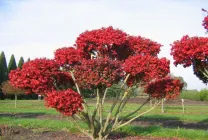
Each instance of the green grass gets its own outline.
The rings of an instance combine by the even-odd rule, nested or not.
[[[208,106],[201,106],[197,105],[195,106],[185,106],[185,114],[182,114],[181,106],[171,106],[165,105],[165,113],[161,113],[161,108],[160,106],[148,114],[144,115],[145,116],[140,117],[140,120],[176,120],[184,122],[202,122],[208,124]],[[142,135],[146,136],[150,135],[152,136],[171,137],[175,137],[191,139],[208,139],[208,130],[195,130],[191,129],[173,128],[168,128],[152,126],[148,127],[130,126],[125,126],[118,131],[126,133],[130,135]],[[67,130],[74,133],[79,131],[74,127],[72,122],[65,120],[46,119],[26,118],[19,118],[6,116],[0,117],[0,124],[7,124],[13,126],[20,126],[35,129],[41,129],[39,128],[54,130]],[[58,115],[55,109],[46,108],[43,101],[27,100],[19,100],[16,108],[14,108],[14,101],[8,100],[0,100],[0,113],[27,113],[39,114]],[[136,109],[140,105],[136,104],[128,104],[124,110],[123,115],[127,114],[127,113]],[[104,107],[105,113],[106,116],[108,109],[109,111],[110,104],[105,104],[105,109]],[[149,105],[145,105],[141,112],[149,109]],[[87,128],[86,124],[81,123],[82,128]],[[94,107],[91,103],[91,108],[94,109]]]
[[[54,109],[45,107],[43,101],[33,100],[18,100],[17,103],[17,108],[14,108],[14,101],[12,100],[0,100],[0,112],[9,113],[37,113],[48,114],[55,115],[60,114]]]
[[[130,135],[150,136],[170,137],[175,137],[193,139],[203,139],[208,138],[208,132],[203,130],[198,130],[186,129],[178,128],[172,129],[168,128],[164,128],[156,126],[145,127],[135,126],[126,126],[117,131],[119,132],[122,132],[127,134]],[[43,128],[49,130],[59,131],[60,130],[69,131],[73,133],[75,133],[79,132],[74,126],[72,122],[68,121],[61,120],[61,121],[53,120],[49,120],[29,119],[25,119],[19,118],[19,119],[12,117],[0,117],[0,124],[6,124],[12,126],[20,126],[36,130],[37,131],[36,129],[41,129]],[[86,129],[87,127],[85,124],[81,123],[80,122],[81,127]]]
[[[78,132],[74,125],[71,121],[63,120],[60,121],[56,120],[45,119],[41,120],[42,119],[28,118],[23,118],[7,117],[0,117],[0,124],[6,124],[10,126],[21,126],[26,128],[35,129],[43,128],[51,130],[67,130],[71,132]],[[88,127],[84,124],[80,124],[82,123],[79,124],[83,127],[81,128],[86,128]]]
[[[181,106],[169,106],[165,105],[165,112],[167,113],[161,113],[161,111],[160,106],[155,109],[151,112],[140,118],[144,120],[147,119],[158,119],[163,120],[167,119],[172,120],[177,120],[189,122],[205,122],[207,121],[204,121],[208,119],[208,106],[204,105],[204,106],[195,105],[197,106],[185,106],[185,114],[182,113],[182,109]],[[0,112],[5,113],[28,113],[41,114],[58,115],[59,113],[54,109],[50,108],[46,108],[43,101],[20,100],[18,103],[17,108],[14,108],[14,106],[13,101],[9,100],[1,100],[0,103]],[[139,105],[135,104],[128,104],[126,108],[124,110],[122,114],[123,115],[125,115],[131,111],[135,110]],[[110,107],[110,104],[106,104],[104,110],[104,115],[106,115],[107,114]],[[141,112],[146,110],[150,107],[147,105],[142,108]],[[94,105],[90,108],[94,109]]]
[[[161,113],[160,105],[155,109],[141,118],[144,119],[169,119],[185,121],[190,122],[198,122],[203,121],[208,118],[208,106],[204,105],[205,106],[194,105],[196,106],[186,106],[185,104],[185,114],[182,113],[182,109],[181,106],[169,106],[165,105],[165,112],[167,113]],[[50,108],[46,108],[43,101],[32,100],[19,100],[17,106],[17,108],[14,108],[14,101],[10,100],[1,100],[0,103],[0,112],[9,113],[34,113],[41,114],[58,115],[59,113],[54,109]],[[125,115],[131,111],[135,110],[139,105],[137,104],[128,104],[126,108],[124,110],[122,114],[123,115]],[[106,104],[104,110],[104,115],[106,115],[107,114],[110,107],[110,104]],[[149,109],[149,105],[147,105],[142,108],[141,112],[146,110]],[[94,105],[91,105],[91,108],[94,109]]]

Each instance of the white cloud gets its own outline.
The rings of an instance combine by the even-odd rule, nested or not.
[[[208,4],[207,0],[201,1],[190,1],[156,0],[155,1],[149,0],[145,1],[121,0],[76,0],[78,1],[62,0],[59,1],[55,0],[29,0],[31,1],[24,0],[20,1],[9,1],[5,9],[0,11],[0,23],[0,50],[4,51],[7,56],[7,60],[9,60],[10,55],[14,54],[18,60],[21,55],[25,58],[47,57],[52,58],[54,50],[60,47],[73,45],[76,38],[80,33],[88,29],[89,30],[111,25],[115,27],[123,30],[130,34],[139,35],[150,38],[163,44],[164,45],[161,49],[160,57],[164,56],[169,58],[173,62],[172,58],[170,55],[170,44],[175,40],[180,39],[183,35],[188,34],[192,36],[196,35],[205,36],[201,22],[203,18],[203,14],[200,9],[203,8],[208,8],[203,6]],[[188,89],[198,89],[206,87],[202,82],[197,79],[193,74],[192,68],[175,67],[171,64],[171,72],[178,76],[182,76],[188,83]]]

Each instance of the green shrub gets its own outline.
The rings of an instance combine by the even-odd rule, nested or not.
[[[202,89],[201,91],[200,89],[199,96],[201,101],[203,101],[208,100],[208,89]]]
[[[180,93],[180,98],[185,99],[196,100],[200,100],[199,93],[197,90],[183,90],[181,94]]]

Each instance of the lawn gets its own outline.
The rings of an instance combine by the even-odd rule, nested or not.
[[[150,113],[143,116],[132,124],[122,128],[117,131],[125,133],[129,135],[150,136],[173,137],[204,140],[208,139],[208,105],[186,105],[184,114],[182,113],[182,109],[180,105],[171,105],[167,104],[165,107],[165,113],[161,113],[161,106],[159,106],[154,110]],[[19,126],[36,130],[38,129],[45,130],[51,130],[56,131],[61,130],[68,131],[72,133],[79,133],[70,120],[66,118],[62,118],[55,110],[50,108],[46,108],[43,101],[33,100],[19,100],[16,108],[14,108],[14,101],[10,100],[0,100],[0,124],[6,124],[12,126]],[[131,103],[124,109],[123,114],[124,115],[133,110],[139,105],[135,103]],[[106,102],[104,110],[106,115],[109,108],[110,104]],[[141,111],[141,112],[146,110],[150,107],[148,103]],[[80,122],[83,128],[88,128],[84,123]],[[94,108],[94,104],[90,104],[92,109]]]

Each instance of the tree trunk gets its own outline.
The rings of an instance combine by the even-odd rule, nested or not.
[[[152,106],[152,100],[150,100],[150,109]],[[150,99],[150,96],[149,97]]]
[[[17,94],[15,94],[15,109],[17,106]]]
[[[182,103],[183,113],[185,112],[184,109],[184,99],[181,99]]]
[[[164,113],[164,97],[161,102],[161,112]]]

